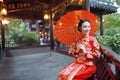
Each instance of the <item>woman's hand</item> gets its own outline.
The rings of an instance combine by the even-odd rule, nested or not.
[[[85,45],[81,44],[77,44],[76,48],[77,47],[76,53],[77,52],[79,52],[79,50],[82,50],[83,53],[86,53]]]
[[[101,55],[100,51],[96,50],[95,49],[95,54],[99,59]]]
[[[72,53],[73,49],[70,45],[70,47],[68,52],[69,54]]]
[[[79,54],[77,57],[77,61],[81,62],[86,60],[85,54]]]

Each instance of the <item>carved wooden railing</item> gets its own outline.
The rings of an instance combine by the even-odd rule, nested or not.
[[[98,57],[95,61],[97,68],[97,70],[95,74],[94,75],[94,80],[119,80],[120,78],[120,61],[117,59],[116,58],[113,54],[112,52],[105,48],[106,47],[101,46],[101,50],[99,51],[101,51],[101,55],[99,59]],[[120,56],[119,54],[118,56]]]
[[[108,49],[103,46],[101,46],[101,50],[100,48],[101,54],[100,58],[97,58],[95,61],[96,67],[97,65],[97,70],[95,74],[92,76],[92,80],[120,80],[120,62],[116,57],[116,56],[112,54],[114,53],[108,50]],[[58,51],[63,54],[68,55],[67,52],[68,54],[68,50],[69,46],[63,45],[59,45],[61,46],[57,46],[56,49]],[[120,56],[119,54],[118,56]]]
[[[24,47],[22,48],[27,47],[28,47],[32,46],[30,47],[39,46],[37,47],[41,46],[50,45],[50,41],[43,41],[42,43],[39,41],[38,40],[35,44],[34,42],[34,45],[25,45],[22,41],[21,44],[17,44],[13,41],[5,41],[5,48],[9,49],[10,48],[18,48],[22,47],[20,48]],[[0,41],[0,45],[3,45],[1,43]]]

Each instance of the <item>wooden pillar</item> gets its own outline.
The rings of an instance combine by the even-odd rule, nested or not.
[[[5,40],[4,29],[4,25],[2,25],[2,20],[0,20],[1,33],[1,37],[2,47],[3,51],[5,48]]]
[[[89,11],[90,11],[90,4],[89,0],[83,0],[82,7],[82,9]]]
[[[52,18],[52,12],[50,8],[50,18],[49,22],[50,26],[50,49],[53,50],[54,50],[54,43],[53,30],[53,25],[52,21],[53,23]]]
[[[104,31],[103,26],[102,19],[102,15],[100,15],[100,35],[104,35],[103,29]]]

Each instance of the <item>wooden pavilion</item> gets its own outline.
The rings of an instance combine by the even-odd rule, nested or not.
[[[1,13],[0,16],[1,17],[13,18],[22,19],[39,20],[44,20],[44,14],[46,14],[46,13],[50,15],[49,21],[50,23],[50,33],[51,49],[54,49],[53,32],[53,25],[52,21],[55,20],[55,21],[59,19],[60,17],[61,16],[70,11],[75,10],[79,10],[84,9],[94,13],[95,14],[100,18],[100,34],[103,35],[102,17],[102,15],[112,14],[113,13],[117,12],[117,7],[113,6],[114,2],[114,0],[4,0],[0,0],[0,10],[4,9],[3,8],[7,9],[7,15],[4,15],[4,17]],[[95,73],[97,74],[93,77],[97,76],[98,77],[102,76],[101,77],[102,78],[98,80],[103,80],[106,74],[106,73],[110,73],[107,76],[106,80],[109,79],[116,80],[120,79],[120,66],[119,62],[110,55],[105,55],[108,54],[110,52],[106,52],[103,48],[102,51],[102,53],[107,53],[105,54],[103,54],[100,59],[102,60],[96,60],[98,61],[97,63],[98,67],[105,71],[103,75],[102,74],[103,73],[99,70],[99,72]],[[106,61],[113,61],[116,66],[116,75],[113,74],[109,69],[110,69],[105,62]],[[4,27],[1,27],[1,28],[2,32],[2,49],[6,48],[5,47],[4,31]],[[52,18],[52,16],[54,13],[54,18]],[[0,26],[3,26],[2,25],[1,23]],[[99,75],[100,72],[101,75],[100,76]],[[107,70],[104,69],[108,68],[107,69]],[[104,67],[102,66],[105,65]]]
[[[53,47],[55,46],[52,46],[54,44],[53,39],[53,33],[52,29],[53,27],[53,23],[52,25],[53,20],[56,21],[61,17],[59,16],[61,16],[70,11],[74,10],[78,10],[85,9],[92,12],[97,15],[100,19],[100,34],[103,35],[102,17],[102,15],[104,15],[114,13],[117,11],[117,7],[115,7],[113,6],[114,0],[109,0],[111,1],[107,0],[0,0],[1,2],[0,1],[1,6],[1,10],[3,8],[7,9],[7,15],[3,16],[5,17],[12,18],[24,19],[37,20],[44,20],[44,16],[45,14],[49,14],[50,16],[49,20],[50,24],[50,28],[51,42],[52,45],[51,45],[51,49],[55,48]],[[54,18],[52,18],[52,16],[54,13]]]
[[[38,19],[43,20],[43,17],[45,13],[49,13],[50,11],[56,15],[57,17],[58,15],[59,14],[64,14],[62,13],[67,12],[71,10],[81,9],[85,9],[86,7],[88,8],[89,6],[89,10],[94,13],[98,15],[102,15],[114,13],[117,11],[117,7],[114,7],[113,4],[114,0],[5,0],[3,1],[4,5],[3,7],[5,7],[7,9],[8,13],[6,17],[16,18],[25,19],[36,19],[34,20]]]

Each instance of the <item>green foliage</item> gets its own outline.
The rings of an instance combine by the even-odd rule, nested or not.
[[[109,45],[111,46],[112,50],[116,51],[115,52],[120,54],[120,33],[117,33],[117,35],[116,33],[110,41]]]
[[[14,33],[10,35],[10,39],[13,39],[15,41],[19,41],[17,40],[21,41],[22,39],[21,40],[22,36],[22,32],[21,32],[18,30],[13,30]]]
[[[110,36],[114,36],[116,34],[120,32],[120,28],[118,27],[114,28],[112,28],[106,29],[105,34],[106,35]]]
[[[120,4],[120,0],[116,0],[116,2],[119,6]]]
[[[96,36],[96,38],[97,38],[99,43],[105,46],[109,47],[110,40],[113,38],[110,36]]]
[[[120,54],[120,32],[119,34],[120,30],[119,28],[113,28],[115,29],[109,28],[111,29],[107,29],[105,35],[101,36],[97,34],[96,33],[96,37],[99,43],[105,46],[106,46],[114,51],[119,54]]]
[[[36,32],[25,32],[23,33],[22,34],[22,40],[23,44],[28,45],[34,45],[37,41],[37,39]]]
[[[120,27],[120,14],[116,13],[114,14],[112,14],[103,16],[103,17],[105,21],[103,24],[105,28],[111,28]]]
[[[120,14],[116,13],[114,14],[112,14],[103,16],[104,21],[103,26],[105,30],[104,29],[105,33],[103,36],[100,36],[97,32],[96,37],[97,38],[99,43],[105,46],[106,46],[114,51],[119,54],[120,54]]]
[[[9,24],[9,28],[11,28],[11,30],[18,29],[16,30],[22,31],[26,31],[27,29],[27,25],[22,21],[24,20],[19,20],[21,19],[17,20],[19,19],[15,20],[13,23],[13,21]]]
[[[34,45],[37,41],[37,39],[36,32],[30,32],[27,30],[27,26],[23,21],[23,20],[18,19],[12,20],[14,19],[10,19],[10,22],[8,26],[7,27],[6,31],[7,35],[9,31],[9,34],[10,40],[14,41],[17,45]]]

